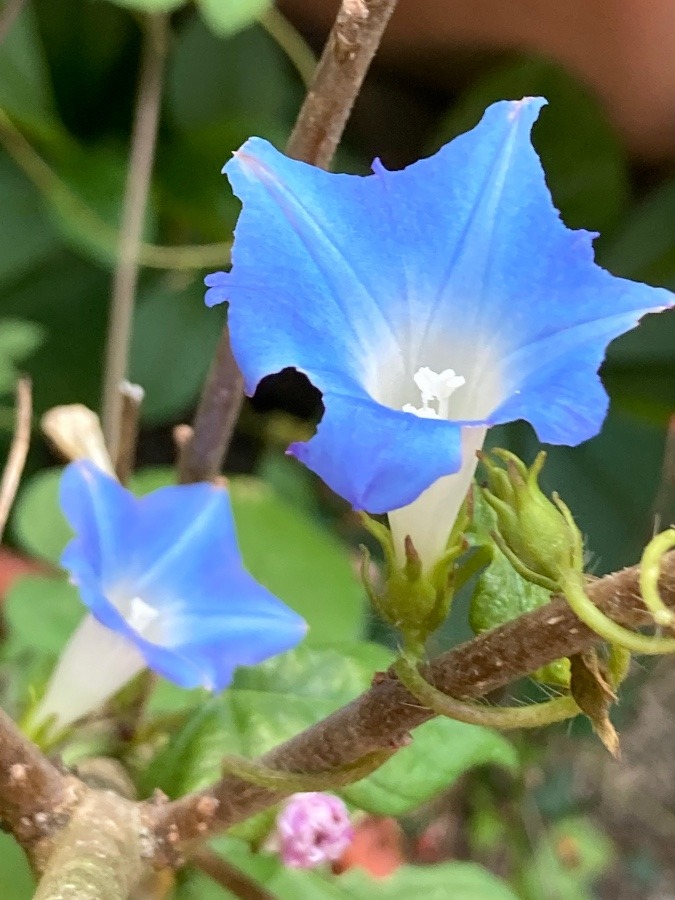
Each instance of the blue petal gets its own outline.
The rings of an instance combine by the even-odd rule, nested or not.
[[[479,411],[457,419],[457,424],[495,424],[523,417],[532,423],[543,441],[576,444],[598,432],[608,404],[596,373],[609,341],[635,325],[643,314],[673,305],[671,293],[615,278],[594,265],[591,233],[566,229],[555,209],[530,138],[530,130],[545,100],[529,98],[490,106],[479,125],[429,158],[396,173],[376,164],[373,177],[333,175],[287,158],[259,139],[249,140],[224,169],[244,206],[235,233],[232,272],[208,277],[207,304],[230,301],[230,328],[234,352],[251,392],[263,376],[291,366],[303,371],[324,394],[325,417],[317,438],[293,451],[351,503],[376,511],[401,506],[439,477],[459,468],[457,430],[435,428],[374,402],[374,376],[384,363],[394,381],[411,377],[417,367],[437,364],[430,349],[447,344],[449,357],[439,362],[460,372],[476,356],[498,373],[502,392]]]
[[[134,499],[121,485],[89,461],[81,460],[72,463],[66,467],[61,478],[59,489],[61,509],[76,536],[69,544],[63,554],[62,563],[76,578],[82,573],[95,577],[106,587],[118,582],[126,570],[129,532],[133,529],[136,517]]]
[[[204,685],[219,690],[229,683],[236,665],[252,665],[295,646],[306,633],[304,620],[254,580],[242,566],[227,492],[222,488],[206,484],[162,488],[139,500],[90,463],[76,463],[66,468],[61,485],[62,508],[77,534],[64,553],[63,565],[70,570],[86,605],[101,623],[132,640],[152,669],[184,687]],[[137,596],[161,614],[162,646],[148,640],[133,629],[109,597],[130,599]]]
[[[422,418],[412,414],[391,410],[376,403],[365,394],[334,395],[327,389],[323,395],[325,412],[315,437],[310,441],[291,445],[289,451],[314,471],[318,472],[336,493],[350,500],[354,508],[383,514],[412,501],[434,480],[459,469],[461,462],[461,429],[452,422]]]

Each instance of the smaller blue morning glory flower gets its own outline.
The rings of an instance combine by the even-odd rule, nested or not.
[[[426,567],[433,564],[443,549],[474,472],[487,427],[520,419],[528,420],[544,443],[575,445],[598,433],[609,403],[597,373],[609,341],[635,326],[643,315],[670,307],[675,299],[669,292],[614,277],[594,263],[591,232],[567,230],[554,206],[529,135],[544,99],[499,102],[488,108],[479,124],[431,156],[400,171],[387,171],[377,160],[369,177],[331,174],[284,156],[263,139],[249,139],[224,169],[243,207],[235,232],[231,271],[207,277],[209,306],[228,300],[232,348],[251,394],[263,377],[291,366],[306,374],[323,395],[325,411],[316,436],[289,449],[357,509],[388,514],[398,554],[409,534]]]
[[[295,646],[306,633],[305,621],[255,581],[244,568],[239,552],[228,494],[224,488],[208,484],[163,487],[139,499],[89,461],[78,461],[66,467],[60,483],[60,505],[75,534],[61,558],[91,615],[87,616],[62,654],[38,713],[40,720],[53,716],[60,727],[96,708],[146,666],[184,688],[204,687],[216,691],[228,686],[237,665],[253,665]]]

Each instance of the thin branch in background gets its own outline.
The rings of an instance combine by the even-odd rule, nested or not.
[[[315,72],[314,78],[301,109],[286,148],[288,155],[326,169],[332,160],[357,95],[397,0],[342,0],[338,14]],[[183,483],[211,480],[219,473],[229,446],[243,399],[243,381],[230,347],[229,332],[225,326],[209,374],[204,385],[193,425],[193,436],[183,447],[179,459],[179,480]]]
[[[581,623],[563,598],[555,598],[551,603],[481,635],[438,657],[422,672],[429,682],[453,698],[475,700],[505,686],[553,661],[588,650],[599,642],[598,635]],[[434,716],[402,686],[391,670],[376,677],[372,687],[355,700],[266,754],[261,761],[265,766],[295,773],[318,773],[341,767],[374,751],[404,745],[409,732]],[[211,787],[149,811],[157,840],[157,859],[170,865],[176,854],[186,854],[199,842],[282,800],[286,793],[257,786],[231,775]],[[588,586],[588,594],[598,607],[624,626],[639,627],[649,624],[652,618],[640,600],[638,565],[599,579]],[[675,608],[675,550],[664,558],[659,586],[664,602]]]
[[[144,396],[144,391],[141,386],[124,380],[119,386],[119,391],[121,404],[120,417],[120,429],[117,453],[115,461],[115,472],[120,483],[126,484],[134,470],[138,438],[140,415],[140,409]]]
[[[0,142],[8,154],[41,194],[45,200],[59,215],[71,220],[76,219],[89,238],[104,253],[118,252],[120,241],[120,231],[108,223],[63,181],[18,129],[0,106]],[[194,270],[222,265],[231,250],[231,241],[196,245],[163,245],[141,242],[138,249],[138,262],[144,267],[165,270]]]
[[[275,900],[275,896],[252,879],[245,873],[218,854],[209,849],[204,849],[191,856],[190,863],[222,887],[241,900]]]
[[[15,428],[8,456],[0,483],[0,542],[2,537],[19,484],[24,467],[30,443],[32,418],[32,395],[30,378],[22,378],[17,382],[16,395],[16,417]]]
[[[286,148],[288,155],[323,168],[329,167],[364,79],[396,4],[396,0],[343,0],[315,74],[314,80],[299,114]]]
[[[113,277],[104,371],[103,402],[103,428],[111,458],[116,459],[119,445],[121,399],[118,385],[127,377],[128,356],[139,267],[139,252],[154,160],[166,59],[169,40],[169,21],[166,15],[149,15],[145,20],[145,36],[138,94],[132,131],[130,155],[124,199],[118,262]]]
[[[2,43],[10,31],[25,5],[28,0],[6,0],[5,4],[0,12],[0,43]]]
[[[654,534],[668,527],[675,522],[675,413],[670,420],[667,434],[660,482],[654,505]]]

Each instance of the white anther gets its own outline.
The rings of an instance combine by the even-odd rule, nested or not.
[[[427,418],[446,418],[448,414],[448,400],[455,390],[465,384],[465,377],[457,375],[453,369],[446,369],[438,374],[428,367],[421,367],[412,378],[420,391],[422,400],[422,408],[417,408],[411,404],[404,405],[402,410]],[[437,409],[430,408],[430,403],[437,403]]]
[[[436,419],[440,418],[437,412],[429,407],[425,407],[417,408],[410,403],[403,405],[402,410],[406,412],[411,413],[424,418]]]

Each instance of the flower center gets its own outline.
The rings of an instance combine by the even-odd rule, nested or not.
[[[415,383],[421,394],[422,405],[419,409],[410,403],[403,405],[402,410],[425,418],[449,418],[449,399],[456,389],[465,384],[465,377],[457,375],[453,369],[446,369],[438,373],[427,367],[421,367],[413,376]]]
[[[158,610],[149,604],[139,596],[133,596],[115,604],[120,612],[124,617],[130,627],[142,637],[151,640],[158,636],[152,632],[157,632],[157,628],[153,628],[157,623],[160,614]]]

